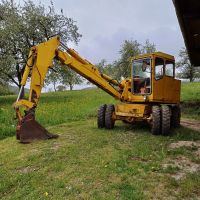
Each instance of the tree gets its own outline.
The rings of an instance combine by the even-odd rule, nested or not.
[[[66,87],[63,85],[58,85],[57,87],[57,91],[62,91],[66,90]]]
[[[60,71],[61,79],[61,83],[64,85],[69,86],[70,90],[73,90],[74,85],[82,83],[83,81],[82,77],[72,70],[70,68],[66,67],[65,68],[61,68]]]
[[[116,70],[115,69],[112,64],[108,64],[106,60],[104,59],[103,58],[100,62],[95,65],[99,70],[101,73],[108,75],[112,77],[116,76],[114,75]]]
[[[192,65],[191,64],[189,58],[188,53],[186,49],[187,48],[182,48],[179,52],[179,60],[176,64],[176,67],[181,71],[176,75],[180,78],[187,79],[189,79],[190,82],[193,82],[196,78],[200,78],[200,71],[199,67],[195,67]]]
[[[151,42],[147,39],[144,44],[143,46],[142,44],[142,52],[143,54],[147,54],[152,53],[156,51],[156,45],[152,43],[149,43]]]
[[[61,77],[59,72],[58,71],[58,70],[59,69],[57,65],[55,68],[54,66],[54,70],[49,70],[45,80],[45,84],[48,85],[53,84],[53,88],[56,93],[57,90],[57,84],[59,84],[61,80]]]
[[[81,36],[78,32],[78,28],[72,18],[64,16],[63,12],[57,14],[52,3],[47,7],[41,4],[35,5],[32,0],[24,1],[24,5],[17,4],[7,0],[2,0],[0,3],[0,65],[0,77],[4,77],[9,83],[13,83],[19,87],[27,59],[28,54],[30,47],[49,39],[52,35],[60,35],[63,43],[66,43],[70,41],[77,44]]]
[[[140,54],[147,53],[151,53],[156,51],[156,49],[155,45],[149,42],[147,39],[143,46],[136,40],[125,40],[121,47],[120,52],[119,50],[120,55],[120,59],[114,62],[113,65],[113,66],[117,72],[115,76],[115,78],[119,80],[123,77],[124,78],[126,78],[130,76],[131,70],[130,63],[131,65],[130,58],[131,58]]]
[[[101,73],[105,73],[105,70],[106,62],[108,62],[104,59],[103,58],[100,62],[95,65],[99,70]]]
[[[53,88],[56,93],[57,89],[58,91],[62,91],[59,89],[61,88],[60,86],[64,87],[67,86],[71,89],[69,90],[73,90],[74,85],[79,84],[81,84],[83,81],[83,79],[76,73],[69,68],[67,67],[65,67],[58,65],[57,66],[53,68],[55,69],[49,71],[45,80],[45,84],[48,85],[53,84]],[[60,84],[62,85],[57,85]]]

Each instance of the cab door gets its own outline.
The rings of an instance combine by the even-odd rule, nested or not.
[[[164,100],[168,102],[175,102],[180,101],[180,80],[176,80],[175,77],[175,66],[174,61],[166,60],[165,65],[165,75],[164,92]]]
[[[154,101],[158,101],[159,102],[165,100],[163,99],[164,95],[164,62],[165,64],[164,59],[157,57],[156,57],[154,61],[155,62],[154,67],[155,65],[154,70],[153,87],[153,99]]]

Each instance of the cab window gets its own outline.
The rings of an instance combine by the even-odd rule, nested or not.
[[[146,94],[150,94],[151,92],[151,59],[149,58],[146,58],[142,59],[134,60],[132,70],[132,81],[133,79],[132,88],[133,94],[142,95]]]
[[[165,68],[165,75],[167,76],[174,77],[174,62],[170,61],[166,61]]]
[[[164,74],[164,60],[161,58],[156,58],[155,61],[155,79],[158,80],[162,78]]]

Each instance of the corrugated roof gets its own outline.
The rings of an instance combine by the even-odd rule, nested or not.
[[[200,66],[200,0],[173,0],[179,22],[184,39],[186,47],[188,51],[191,63],[195,66]]]

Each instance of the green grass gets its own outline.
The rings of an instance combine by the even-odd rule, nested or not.
[[[198,82],[194,82],[196,83],[182,83],[181,98],[182,102],[182,111],[183,117],[196,119],[199,120],[200,120],[200,87],[200,83]]]
[[[199,102],[200,100],[200,83],[198,82],[190,83],[186,83],[182,82],[181,87],[182,91],[181,89],[181,100],[185,102]]]
[[[75,121],[56,126],[49,127],[49,131],[58,133],[61,136],[55,140],[36,142],[26,145],[22,145],[16,142],[15,137],[10,137],[1,141],[0,158],[0,180],[0,195],[1,199],[83,199],[152,199],[153,197],[157,199],[165,199],[191,197],[195,197],[200,183],[199,174],[195,174],[195,185],[192,181],[192,174],[188,174],[187,178],[179,182],[172,184],[173,180],[170,175],[170,172],[163,170],[162,164],[166,159],[173,158],[175,154],[181,154],[181,152],[169,152],[168,146],[171,142],[175,142],[181,140],[200,140],[199,133],[181,128],[174,131],[173,135],[169,137],[157,136],[152,136],[149,132],[148,128],[143,128],[139,126],[132,127],[121,123],[117,123],[115,129],[109,131],[101,130],[96,128],[96,119],[92,119]],[[45,192],[49,194],[45,198]]]
[[[61,124],[67,122],[81,120],[85,120],[92,117],[95,117],[98,106],[104,103],[114,103],[115,100],[110,96],[104,92],[99,89],[94,90],[71,91],[43,94],[41,97],[37,111],[37,118],[40,123],[45,126],[56,125]],[[16,123],[15,118],[15,114],[14,110],[12,106],[13,102],[16,100],[16,96],[8,96],[0,97],[0,106],[1,104],[0,113],[0,140],[8,136],[13,136],[15,133],[15,125]]]
[[[15,101],[15,96],[0,97],[1,110],[0,117],[0,199],[79,199],[118,199],[122,200],[165,199],[194,199],[200,196],[200,175],[198,172],[192,173],[187,173],[185,179],[178,181],[171,176],[181,170],[174,166],[164,169],[163,164],[168,160],[173,160],[179,156],[183,156],[191,160],[195,163],[200,163],[199,159],[195,157],[196,149],[188,148],[169,149],[169,143],[185,140],[192,141],[200,140],[200,134],[190,129],[180,128],[172,131],[172,135],[167,137],[150,135],[148,127],[142,124],[132,126],[118,122],[113,130],[98,129],[96,125],[96,112],[99,106],[104,103],[115,103],[115,100],[104,92],[98,89],[93,90],[89,90],[66,92],[43,94],[37,110],[37,118],[40,123],[47,127],[50,132],[59,134],[59,138],[55,140],[43,141],[39,141],[26,145],[19,144],[14,138],[15,128],[14,111],[11,105]],[[184,84],[182,88],[183,90],[183,98],[189,98],[187,95],[188,86]]]

